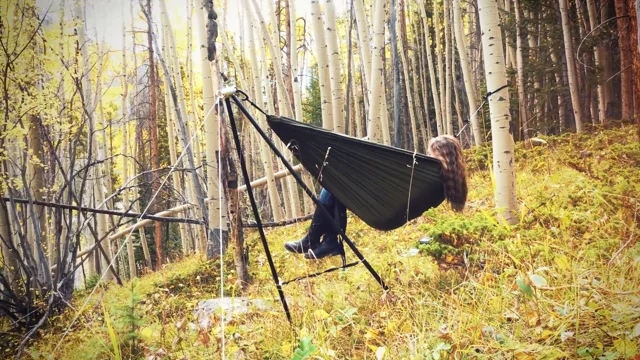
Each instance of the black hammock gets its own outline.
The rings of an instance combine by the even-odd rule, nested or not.
[[[439,160],[428,156],[343,135],[286,118],[268,115],[267,119],[270,127],[289,148],[304,167],[327,190],[368,225],[379,230],[392,230],[421,215],[427,210],[441,204],[445,200],[444,187],[441,177],[441,164]]]

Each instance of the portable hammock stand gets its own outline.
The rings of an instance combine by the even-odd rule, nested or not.
[[[288,321],[292,322],[291,316],[282,286],[296,281],[355,266],[362,263],[386,292],[389,288],[337,222],[337,209],[329,209],[319,200],[294,170],[292,165],[280,151],[243,104],[245,100],[267,117],[268,125],[292,151],[301,163],[319,182],[325,188],[350,210],[367,224],[379,230],[392,230],[419,216],[427,209],[437,206],[444,201],[444,186],[440,179],[441,164],[439,160],[415,153],[350,137],[289,119],[269,115],[249,99],[246,93],[233,87],[220,90],[219,94],[224,100],[242,172],[255,221],[274,281]],[[270,251],[251,184],[232,106],[232,101],[248,120],[295,179],[298,184],[324,214],[333,220],[331,225],[341,241],[347,244],[358,260],[348,264],[342,254],[342,266],[280,282]],[[386,169],[385,172],[373,174],[374,169]]]

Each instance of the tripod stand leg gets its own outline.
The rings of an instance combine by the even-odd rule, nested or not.
[[[227,97],[225,101],[227,110],[238,157],[239,157],[243,177],[245,181],[247,193],[249,197],[257,227],[258,228],[261,240],[277,290],[285,312],[288,320],[291,324],[292,321],[291,316],[277,272],[269,249],[262,225],[258,208],[255,200],[246,165],[245,158],[243,154],[235,120],[231,106],[230,100]]]

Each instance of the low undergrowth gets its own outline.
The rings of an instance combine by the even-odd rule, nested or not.
[[[223,289],[226,295],[268,299],[273,308],[236,316],[224,324],[224,351],[228,359],[300,359],[311,356],[324,359],[440,359],[444,358],[529,359],[585,358],[590,359],[638,359],[640,332],[640,246],[637,241],[637,221],[640,192],[640,147],[632,127],[625,127],[588,134],[546,138],[547,145],[517,149],[517,185],[521,216],[518,226],[510,226],[498,220],[494,209],[490,153],[485,147],[468,153],[470,173],[470,200],[464,214],[455,214],[445,205],[392,232],[377,232],[351,216],[348,233],[391,290],[385,293],[362,265],[284,286],[294,326],[286,321],[257,233],[249,232],[251,284],[243,294],[236,291],[232,252],[223,259]],[[97,289],[64,339],[63,334],[89,294],[79,292],[72,309],[54,319],[31,347],[26,357],[72,359],[100,358],[195,359],[220,358],[223,342],[220,316],[198,319],[192,312],[199,300],[220,297],[220,262],[207,262],[194,256],[121,287],[111,285]],[[316,262],[283,251],[283,242],[303,236],[307,224],[270,230],[267,234],[276,266],[282,281],[340,264],[338,257]]]

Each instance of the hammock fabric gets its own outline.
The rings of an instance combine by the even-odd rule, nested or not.
[[[283,142],[288,146],[299,161],[321,185],[368,225],[379,230],[392,230],[421,215],[427,210],[441,204],[445,200],[444,187],[440,175],[442,165],[438,159],[400,149],[350,137],[286,118],[268,115],[267,120],[270,127]]]

